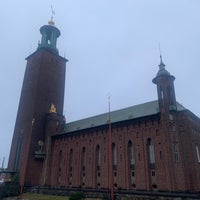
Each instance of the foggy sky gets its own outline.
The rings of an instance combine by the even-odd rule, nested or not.
[[[199,103],[200,97],[199,86],[200,80],[199,76],[200,72],[200,0],[63,0],[27,1],[23,0],[15,1],[8,0],[1,3],[0,21],[1,59],[0,70],[1,74],[0,85],[1,96],[0,103],[1,107],[0,124],[0,166],[4,156],[7,164],[18,106],[23,78],[26,63],[25,58],[36,50],[38,42],[41,38],[39,28],[48,22],[51,16],[51,3],[56,14],[54,18],[55,24],[61,32],[57,45],[60,55],[68,59],[66,74],[65,97],[64,113],[68,122],[107,112],[107,96],[111,94],[111,111],[139,104],[157,99],[156,86],[151,82],[158,70],[159,58],[159,43],[163,58],[167,70],[176,77],[175,88],[177,101],[200,117],[200,108]]]

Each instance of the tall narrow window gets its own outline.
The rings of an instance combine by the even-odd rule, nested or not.
[[[100,182],[101,178],[100,180],[101,174],[101,170],[100,172],[101,168],[100,169],[101,161],[101,157],[100,159],[101,156],[100,151],[100,147],[98,144],[96,147],[96,153],[95,151],[96,156],[95,160],[96,158],[96,166],[95,164],[96,170],[95,168],[96,174],[96,184],[97,188],[100,188]]]
[[[62,150],[60,150],[59,155],[58,168],[58,174],[57,178],[59,178],[57,180],[59,185],[61,182],[61,177],[62,163]]]
[[[131,167],[132,166],[135,164],[134,151],[133,145],[131,141],[129,141],[128,144],[128,155]]]
[[[149,146],[149,153],[150,159],[150,163],[153,163],[151,164],[155,163],[155,158],[154,149],[154,145],[151,143]]]
[[[200,162],[200,161],[199,148],[197,144],[196,145],[196,150],[197,160],[199,164]]]
[[[152,141],[151,138],[148,138],[147,143],[147,148],[149,156],[149,161],[150,167],[149,171],[150,175],[150,180],[152,189],[155,190],[157,189],[156,176],[156,172],[155,159],[154,146]]]
[[[71,148],[69,155],[69,162],[68,177],[68,183],[71,188],[72,185],[72,178],[73,164],[73,151]]]
[[[86,161],[86,150],[84,146],[82,149],[81,166],[82,164],[81,173],[81,183],[84,188],[85,186],[85,175]]]
[[[150,166],[151,168],[155,168],[155,159],[154,146],[151,139],[149,138],[147,141],[148,148],[149,158]]]
[[[85,170],[86,160],[86,151],[84,146],[82,149],[82,170]]]
[[[178,147],[177,143],[173,143],[173,147],[174,159],[176,162],[179,161]]]
[[[100,147],[98,144],[96,147],[96,162],[98,167],[100,167],[101,160],[100,157]]]
[[[136,188],[135,179],[135,165],[134,150],[133,145],[131,141],[129,141],[128,144],[128,156],[129,170],[128,168],[129,172],[129,178],[128,176],[129,184],[129,188],[135,189]]]
[[[113,166],[116,166],[117,164],[117,152],[116,145],[114,142],[112,145],[112,149],[113,153],[112,151],[113,155]]]
[[[112,144],[112,149],[113,163],[113,174],[114,188],[117,189],[117,148],[115,143]]]
[[[69,155],[69,161],[70,171],[72,171],[72,167],[73,157],[73,150],[71,148]]]
[[[60,150],[59,155],[59,167],[61,167],[62,163],[62,150]]]

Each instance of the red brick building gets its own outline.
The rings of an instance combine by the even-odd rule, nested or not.
[[[159,68],[153,82],[157,86],[158,99],[154,101],[80,120],[66,124],[63,114],[64,91],[65,81],[65,65],[67,60],[59,56],[56,46],[56,41],[61,32],[54,26],[53,20],[49,24],[41,27],[42,40],[35,52],[27,58],[27,63],[13,138],[9,162],[9,170],[20,171],[21,184],[34,186],[38,185],[71,188],[79,188],[108,189],[111,181],[115,190],[121,189],[131,191],[143,190],[148,191],[189,191],[196,192],[200,191],[200,119],[177,102],[174,87],[175,78],[166,69],[161,57]],[[110,124],[112,137],[111,142],[109,136],[110,132],[109,126]],[[111,146],[112,152],[108,151]]]

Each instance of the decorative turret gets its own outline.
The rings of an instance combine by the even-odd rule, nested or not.
[[[60,32],[58,28],[54,26],[56,25],[55,24],[52,17],[51,18],[48,23],[48,25],[45,25],[40,28],[40,32],[42,36],[41,41],[42,42],[38,44],[38,49],[43,48],[45,48],[50,51],[56,54],[58,54],[58,49],[56,47],[57,39],[60,35]]]
[[[156,76],[152,81],[153,83],[157,85],[158,98],[160,111],[162,112],[171,111],[173,110],[174,112],[177,108],[176,103],[175,91],[174,88],[174,83],[175,77],[171,75],[170,74],[165,68],[165,65],[162,60],[162,56],[160,54],[160,59],[159,70]]]

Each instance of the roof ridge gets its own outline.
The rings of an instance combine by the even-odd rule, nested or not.
[[[154,101],[145,102],[145,103],[138,104],[131,106],[130,106],[123,108],[117,109],[110,112],[110,113],[117,112],[123,110],[125,110],[131,108],[140,106],[153,102],[158,102],[158,100],[154,100]],[[68,122],[71,123],[84,120],[89,119],[91,118],[100,116],[108,114],[108,112],[103,112],[105,113],[98,114],[84,118],[79,119],[74,121]]]
[[[153,100],[155,101],[152,101],[136,105],[124,108],[110,112],[111,119],[111,123],[115,123],[143,117],[154,115],[160,113],[158,102],[158,100]],[[96,127],[108,124],[108,112],[97,115],[74,121],[65,124],[65,125],[63,133],[67,133],[85,129],[90,128]],[[178,111],[187,110],[182,105],[177,102],[177,109]]]

